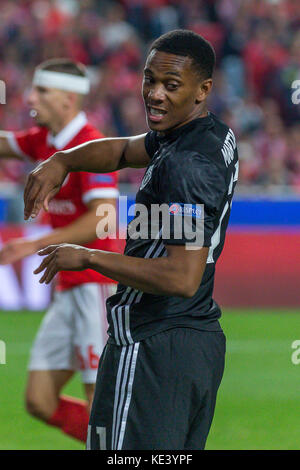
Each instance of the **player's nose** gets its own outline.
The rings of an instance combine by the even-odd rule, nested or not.
[[[148,100],[153,103],[156,102],[160,102],[164,101],[165,96],[164,92],[163,87],[162,85],[158,85],[156,86],[152,86],[154,87],[150,89],[148,93]]]

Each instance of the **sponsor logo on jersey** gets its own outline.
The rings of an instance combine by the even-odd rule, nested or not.
[[[60,215],[60,214],[67,215],[75,214],[76,212],[76,207],[74,203],[72,201],[68,200],[55,200],[55,199],[49,202],[49,213]]]
[[[176,203],[171,203],[173,204],[170,204],[169,208],[169,212],[174,215],[178,214],[178,213],[181,209],[180,205]]]
[[[178,216],[176,215],[185,216],[189,216],[197,218],[201,218],[202,214],[202,212],[201,205],[195,204],[174,203],[170,203],[169,206],[169,212],[171,215]]]

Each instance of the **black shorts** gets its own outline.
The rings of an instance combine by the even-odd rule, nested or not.
[[[165,450],[204,449],[214,412],[217,392],[224,370],[225,346],[225,337],[222,331],[214,332],[197,330],[189,328],[175,328],[152,336],[140,342],[126,346],[106,345],[99,366],[95,393],[88,430],[87,449],[128,450]]]

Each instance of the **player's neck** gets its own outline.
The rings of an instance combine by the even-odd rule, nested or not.
[[[199,118],[206,117],[208,114],[207,104],[205,100],[200,106],[196,117]]]
[[[79,110],[75,110],[71,112],[66,116],[62,117],[59,119],[55,120],[55,122],[49,124],[49,129],[52,135],[55,136],[59,133],[76,117],[80,111]]]

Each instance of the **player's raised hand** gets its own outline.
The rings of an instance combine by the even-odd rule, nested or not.
[[[38,282],[48,284],[58,272],[62,270],[67,271],[78,271],[86,269],[88,266],[88,262],[90,251],[88,248],[72,244],[62,244],[58,245],[51,245],[39,251],[38,254],[45,257],[39,267],[34,272],[35,275],[45,270],[43,276]]]
[[[16,238],[11,240],[2,246],[0,253],[0,264],[4,265],[5,264],[10,264],[15,262],[23,258],[32,254],[36,251],[36,243],[33,241],[20,238]]]
[[[63,161],[61,153],[55,153],[52,157],[38,165],[28,176],[24,192],[24,219],[26,220],[30,217],[35,218],[42,207],[48,212],[48,205],[50,201],[59,190],[63,182],[67,175],[68,171]]]

